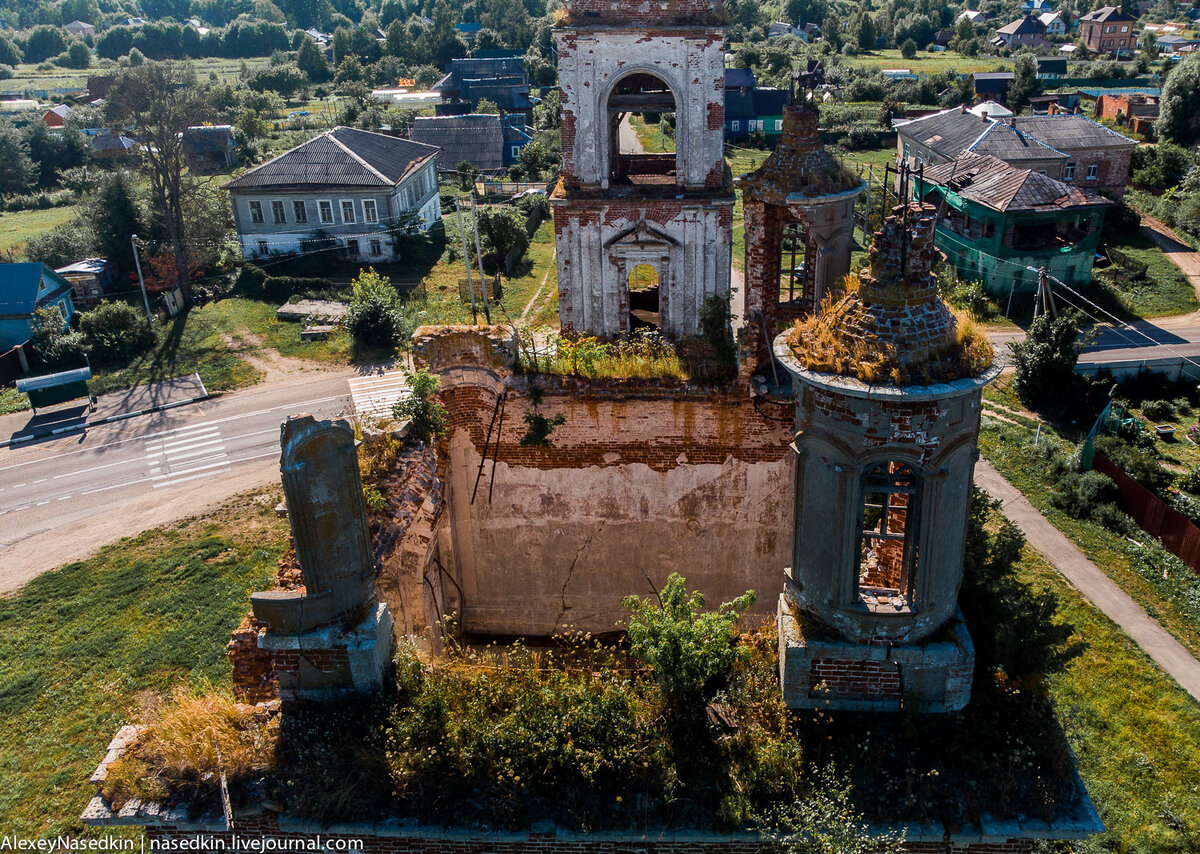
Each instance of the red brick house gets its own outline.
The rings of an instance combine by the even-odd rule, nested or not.
[[[1080,36],[1086,48],[1091,52],[1113,54],[1119,51],[1135,51],[1137,44],[1137,34],[1135,24],[1135,18],[1123,12],[1120,7],[1107,6],[1080,17]]]
[[[1107,119],[1119,122],[1121,115],[1127,120],[1129,130],[1147,137],[1153,136],[1153,127],[1159,116],[1159,96],[1139,93],[1117,95],[1101,95],[1096,101],[1094,115],[1097,119]]]

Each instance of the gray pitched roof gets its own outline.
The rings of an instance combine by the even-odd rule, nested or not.
[[[1001,212],[1040,211],[1109,206],[1113,202],[1098,196],[1091,196],[1070,185],[1033,171],[1014,167],[994,157],[976,154],[967,154],[956,160],[926,169],[922,177],[925,182],[945,187],[967,200],[973,201]]]
[[[386,135],[345,127],[336,127],[242,174],[225,185],[226,189],[281,187],[392,187],[408,173],[429,158],[436,156],[436,148],[416,142]]]
[[[460,116],[426,117],[415,117],[411,135],[413,140],[442,149],[441,163],[444,170],[450,170],[463,161],[468,161],[481,170],[494,170],[503,167],[503,135],[499,116],[492,114],[470,114]]]
[[[1082,115],[1064,114],[1049,116],[1020,116],[1015,119],[1017,129],[1059,150],[1067,150],[1085,148],[1135,148],[1136,142]]]
[[[1010,126],[1005,122],[989,118],[985,120],[969,112],[963,112],[957,107],[896,125],[902,135],[928,146],[944,158],[952,159],[967,151],[992,155],[1006,161],[1012,162],[1066,159],[1066,155],[1027,133]]]
[[[1000,34],[1012,35],[1027,34],[1036,34],[1043,33],[1045,29],[1044,25],[1039,20],[1027,15],[1022,18],[1013,21],[996,31]]]

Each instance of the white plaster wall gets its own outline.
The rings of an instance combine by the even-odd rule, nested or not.
[[[619,246],[610,248],[605,245],[636,224],[644,211],[628,210],[628,205],[600,206],[600,227],[581,223],[581,214],[566,207],[555,210],[556,219],[565,220],[559,231],[558,255],[561,322],[574,324],[576,330],[607,336],[623,333],[627,327],[627,310],[623,310],[622,296],[628,285],[615,258],[628,250]],[[714,295],[728,296],[731,270],[731,232],[721,225],[721,205],[710,203],[684,207],[678,215],[665,223],[653,222],[652,226],[676,241],[677,246],[664,246],[660,253],[668,256],[667,275],[659,280],[665,296],[665,311],[662,316],[663,331],[669,335],[696,334],[699,330],[699,309],[705,299]],[[592,221],[596,208],[581,212],[586,221]],[[656,254],[658,250],[637,250]]]
[[[573,159],[576,178],[583,184],[607,187],[610,161],[607,104],[609,95],[620,78],[639,71],[653,73],[670,85],[676,100],[678,181],[687,187],[702,187],[713,168],[723,162],[723,127],[707,131],[709,104],[719,106],[723,117],[724,93],[724,56],[720,38],[711,38],[708,30],[699,30],[695,36],[671,35],[650,36],[644,31],[603,30],[597,33],[566,29],[556,31],[559,49],[558,71],[564,112],[575,115]]]

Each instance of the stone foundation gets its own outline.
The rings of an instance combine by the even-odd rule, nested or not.
[[[270,678],[266,673],[273,674],[278,686],[278,697],[283,700],[321,700],[332,699],[352,691],[367,692],[379,689],[390,662],[392,646],[392,618],[386,604],[378,603],[371,607],[366,618],[350,628],[335,625],[299,633],[274,632],[268,628],[260,628],[254,646],[263,655],[252,655],[245,633],[235,635],[240,661],[269,662],[269,671],[256,672],[255,684],[262,684]]]
[[[974,659],[974,647],[960,612],[931,638],[919,643],[886,645],[851,642],[835,636],[824,637],[803,625],[785,594],[779,597],[778,618],[780,673],[785,704],[791,708],[814,708],[857,711],[896,711],[910,703],[926,713],[959,711],[969,703]]]

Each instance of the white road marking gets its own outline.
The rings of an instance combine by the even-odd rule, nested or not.
[[[57,454],[0,467],[0,472],[31,465],[40,465],[51,459],[64,458],[68,456],[96,452],[107,448],[132,442],[139,442],[171,434],[181,427],[167,429],[155,432],[114,440],[110,442],[64,452]],[[289,403],[252,412],[229,416],[205,423],[205,426],[221,424],[262,415],[282,409],[294,409],[342,399],[347,395],[340,394],[312,400]],[[268,432],[279,432],[277,428]]]
[[[411,389],[404,371],[392,371],[382,375],[352,378],[348,380],[353,408],[357,417],[376,419],[390,416],[394,404],[411,395]]]
[[[166,487],[193,480],[200,478],[212,476],[228,472],[230,469],[226,466],[225,468],[177,478],[171,480],[153,484],[153,488]]]

